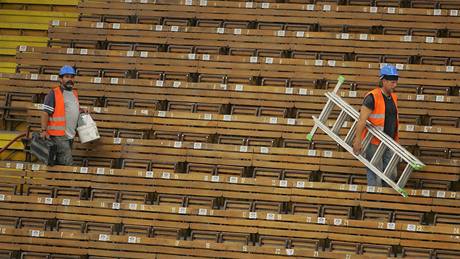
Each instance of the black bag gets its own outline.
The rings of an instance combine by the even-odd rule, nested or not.
[[[43,163],[51,166],[55,164],[57,152],[57,148],[56,145],[52,140],[41,138],[40,134],[36,132],[32,133],[32,140],[30,146],[30,153],[37,157]]]

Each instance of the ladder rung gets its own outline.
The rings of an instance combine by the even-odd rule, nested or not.
[[[336,134],[338,134],[344,123],[348,115],[347,114],[345,110],[342,110],[339,115],[337,119],[332,128],[332,131]]]
[[[375,165],[377,161],[382,159],[383,155],[386,150],[387,147],[385,146],[384,142],[381,142],[378,146],[377,150],[376,151],[371,159],[370,163],[374,165]]]
[[[321,112],[319,118],[320,121],[324,123],[327,120],[335,105],[335,103],[330,99],[329,98],[326,104],[326,105]],[[318,127],[317,125],[314,125],[312,129],[308,135],[307,133],[307,140],[312,141],[313,137],[314,133],[315,134]]]
[[[319,117],[319,120],[324,123],[327,120],[331,113],[335,104],[331,101],[329,100],[326,105],[322,112],[321,113]]]
[[[388,177],[391,172],[395,169],[398,164],[400,157],[395,153],[394,152],[387,166],[384,170],[384,175]]]
[[[344,140],[347,144],[351,145],[352,142],[354,138],[356,130],[357,121],[354,121],[351,127]]]
[[[363,152],[364,150],[365,152],[371,143],[371,139],[372,141],[373,136],[370,131],[368,131],[363,141],[362,147],[363,145]]]
[[[403,188],[406,184],[413,170],[412,166],[409,164],[407,164],[397,183],[398,187]]]

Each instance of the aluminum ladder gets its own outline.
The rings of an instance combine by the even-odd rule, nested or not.
[[[403,196],[407,198],[408,194],[404,188],[413,170],[422,170],[425,165],[413,155],[393,139],[368,121],[366,121],[366,127],[368,131],[363,140],[363,150],[366,150],[371,143],[371,139],[375,137],[381,141],[375,153],[370,161],[366,159],[366,157],[361,154],[356,155],[353,151],[352,145],[355,134],[357,123],[359,119],[360,113],[336,94],[345,80],[344,76],[339,76],[338,81],[333,91],[325,93],[328,100],[319,117],[312,116],[315,124],[311,131],[307,136],[307,140],[312,141],[315,132],[319,128],[346,150],[350,153],[394,189]],[[381,160],[386,149],[393,151],[393,154],[387,166],[382,171],[376,167],[376,162]],[[400,162],[406,163],[404,169],[397,182],[389,178],[389,174],[394,170],[397,169]],[[340,112],[332,127],[328,127],[326,123],[335,106],[340,107]],[[350,118],[353,122],[344,139],[339,136],[339,131],[344,125],[345,121]]]

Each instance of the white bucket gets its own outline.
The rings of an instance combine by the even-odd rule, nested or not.
[[[90,114],[89,114],[84,113],[80,114],[80,119],[78,123],[79,126],[95,124],[95,123],[91,116],[90,115]]]
[[[97,127],[95,123],[91,123],[93,124],[85,125],[81,126],[77,128],[78,133],[79,137],[81,143],[86,143],[100,138]]]

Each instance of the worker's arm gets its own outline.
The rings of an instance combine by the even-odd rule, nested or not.
[[[49,116],[49,114],[45,111],[44,110],[41,114],[41,137],[44,138],[49,138],[49,135],[47,131]]]
[[[363,152],[362,148],[362,134],[364,130],[366,125],[366,121],[369,117],[372,112],[372,110],[367,107],[363,105],[364,106],[361,106],[360,116],[356,126],[356,132],[355,137],[353,143],[353,150],[356,155],[360,154]]]

